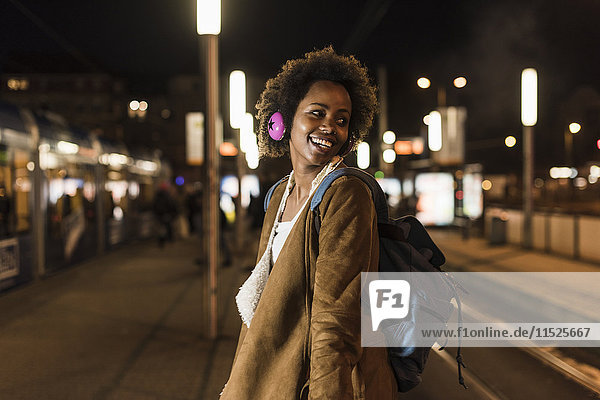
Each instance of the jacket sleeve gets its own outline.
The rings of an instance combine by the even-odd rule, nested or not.
[[[319,237],[319,253],[316,264],[311,320],[311,359],[309,390],[309,399],[336,399],[353,399],[352,370],[362,355],[360,339],[360,273],[368,270],[373,258],[379,255],[373,250],[378,248],[377,239],[376,214],[370,191],[366,185],[357,178],[345,177],[339,179],[327,190],[332,193],[323,215]]]

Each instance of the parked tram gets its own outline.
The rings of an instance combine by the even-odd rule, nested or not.
[[[168,179],[169,167],[155,154],[132,154],[124,146],[95,137],[88,132],[70,127],[67,122],[57,115],[24,109],[8,103],[0,102],[0,291],[40,276],[50,274],[131,240],[148,238],[153,235],[152,203],[155,189],[161,181]]]

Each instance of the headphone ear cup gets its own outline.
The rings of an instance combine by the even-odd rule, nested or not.
[[[280,141],[283,137],[285,133],[285,126],[281,112],[275,112],[270,118],[268,122],[268,132],[270,137],[276,141]]]
[[[339,154],[341,157],[345,157],[347,155],[351,152],[354,145],[355,139],[351,136],[350,135],[340,150]]]

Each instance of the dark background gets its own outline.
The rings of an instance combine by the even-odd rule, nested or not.
[[[374,78],[379,65],[387,67],[389,86],[389,127],[400,136],[415,136],[422,127],[422,117],[436,106],[436,86],[447,87],[448,105],[464,105],[468,108],[467,161],[484,163],[489,173],[520,169],[520,73],[523,68],[536,67],[539,78],[539,115],[536,130],[536,167],[543,168],[564,163],[563,134],[569,122],[579,121],[584,129],[575,139],[576,163],[600,159],[600,152],[595,145],[600,136],[600,109],[594,104],[600,91],[600,2],[592,0],[555,1],[431,1],[347,0],[290,2],[286,1],[241,1],[223,0],[220,42],[220,73],[224,81],[232,69],[244,69],[248,78],[247,110],[251,111],[265,80],[276,73],[286,59],[301,56],[304,52],[332,44],[337,51],[354,54],[369,67]],[[198,37],[195,30],[195,1],[58,1],[6,0],[0,3],[0,68],[2,73],[69,72],[106,72],[125,79],[131,95],[145,96],[163,92],[167,78],[174,75],[200,73],[201,62]],[[425,91],[415,86],[416,79],[423,74],[431,79],[433,87]],[[452,80],[459,75],[467,76],[468,86],[459,91],[452,87]],[[511,150],[502,145],[506,135],[516,136],[519,144]]]

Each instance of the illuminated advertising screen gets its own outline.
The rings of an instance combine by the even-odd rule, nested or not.
[[[454,217],[454,182],[452,174],[448,173],[423,173],[416,176],[415,190],[418,200],[416,217],[425,225],[447,225],[452,224]]]

